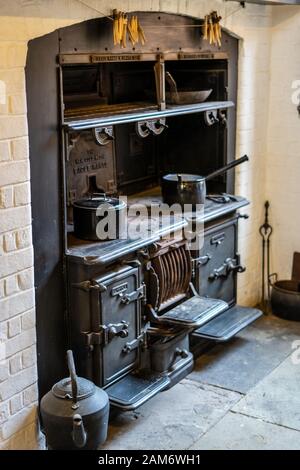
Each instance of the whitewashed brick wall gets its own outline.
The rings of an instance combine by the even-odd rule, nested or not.
[[[28,40],[67,25],[102,15],[76,1],[59,0],[32,1],[13,0],[0,3],[0,313],[0,449],[12,449],[35,448],[39,445],[36,422],[37,387],[33,265],[33,254],[31,233],[30,178],[27,131],[24,67]],[[247,211],[251,216],[250,221],[241,223],[240,249],[249,271],[239,280],[240,301],[244,304],[254,304],[259,300],[260,242],[257,230],[261,222],[265,191],[265,161],[268,108],[269,62],[271,8],[250,5],[244,10],[236,11],[240,5],[219,0],[116,0],[113,5],[107,0],[84,0],[105,14],[110,13],[111,6],[129,11],[149,10],[188,14],[201,17],[216,8],[224,18],[223,24],[230,30],[241,37],[238,113],[238,128],[237,157],[248,152],[252,162],[237,171],[237,192],[251,199],[252,203]]]
[[[271,222],[274,226],[274,235],[272,239],[272,271],[278,272],[280,278],[291,279],[292,260],[294,251],[300,252],[300,213],[299,209],[300,193],[300,120],[296,105],[292,103],[292,83],[298,79],[298,100],[300,104],[300,7],[290,8],[284,7],[279,10],[274,9],[272,36],[271,67],[269,123],[268,142],[268,161],[267,196],[271,204]]]

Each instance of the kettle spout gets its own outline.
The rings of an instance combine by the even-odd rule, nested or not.
[[[76,446],[76,447],[81,448],[85,446],[87,439],[87,434],[84,428],[82,418],[79,414],[75,414],[73,418],[73,430],[72,435],[73,441]]]

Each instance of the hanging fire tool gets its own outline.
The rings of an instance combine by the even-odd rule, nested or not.
[[[270,203],[267,201],[265,204],[265,220],[264,224],[260,227],[259,231],[262,237],[262,293],[261,308],[267,316],[270,311],[270,285],[269,281],[270,273],[270,241],[273,230],[272,226],[269,223],[269,213]],[[267,293],[266,290],[266,284],[267,286]]]

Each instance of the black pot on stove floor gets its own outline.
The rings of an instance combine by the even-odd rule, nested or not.
[[[294,280],[285,280],[277,281],[277,279],[273,285],[272,283],[271,304],[272,311],[274,315],[283,319],[292,321],[296,321],[300,322],[300,281]]]

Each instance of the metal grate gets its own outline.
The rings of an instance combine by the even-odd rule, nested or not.
[[[163,309],[183,298],[186,297],[191,279],[192,270],[192,266],[190,254],[188,247],[184,240],[180,244],[176,243],[172,246],[167,247],[160,243],[156,252],[152,255],[151,264],[151,273],[152,281],[150,287],[150,296],[153,307],[158,311]]]

